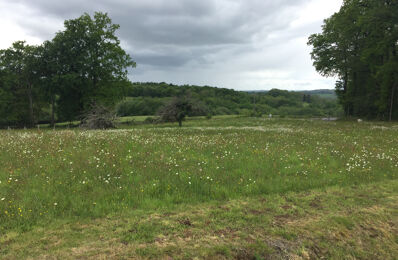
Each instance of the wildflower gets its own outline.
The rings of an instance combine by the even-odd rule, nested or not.
[[[57,203],[55,201],[54,206],[57,206]]]
[[[6,198],[2,198],[1,201],[4,201],[5,199]]]

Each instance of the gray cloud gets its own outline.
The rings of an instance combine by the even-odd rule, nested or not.
[[[43,40],[51,39],[57,30],[62,30],[62,22],[67,19],[74,19],[86,11],[91,14],[95,11],[107,12],[114,22],[121,25],[118,35],[124,47],[136,61],[139,67],[131,72],[131,80],[148,81],[166,81],[175,83],[204,84],[241,89],[261,89],[270,88],[276,85],[283,88],[283,82],[287,82],[285,88],[301,86],[309,88],[318,88],[310,83],[312,78],[317,77],[311,66],[305,40],[311,32],[320,28],[320,21],[308,22],[298,26],[292,26],[292,22],[302,16],[300,10],[314,2],[324,0],[281,0],[277,1],[259,0],[102,0],[93,1],[71,0],[66,1],[44,0],[9,0],[9,7],[17,12],[13,20],[29,34]],[[317,80],[323,84],[318,87],[324,87],[331,82]]]

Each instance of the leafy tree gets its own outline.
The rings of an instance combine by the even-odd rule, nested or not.
[[[6,110],[11,109],[9,117],[11,121],[27,124],[32,127],[37,121],[35,110],[40,110],[39,101],[40,97],[38,63],[39,58],[39,52],[37,47],[28,45],[23,41],[18,41],[13,43],[11,47],[5,50],[0,50],[0,69],[2,76],[2,97],[7,105]]]
[[[164,106],[157,112],[163,122],[178,122],[180,127],[182,126],[182,122],[187,115],[191,116],[206,115],[206,108],[196,100],[192,99],[190,95],[183,95],[185,96],[174,97],[169,103]]]
[[[51,125],[55,124],[55,114],[62,120],[73,120],[77,118],[94,104],[101,104],[107,106],[114,106],[125,94],[126,86],[130,83],[127,77],[128,69],[135,66],[135,62],[131,58],[120,46],[120,42],[115,33],[120,25],[113,24],[110,18],[105,13],[95,13],[93,18],[87,13],[76,19],[64,21],[65,30],[57,33],[53,40],[44,42],[41,46],[31,46],[22,41],[15,42],[11,47],[5,50],[0,50],[0,98],[2,102],[0,106],[0,115],[4,124],[8,123],[25,124],[32,126],[39,121],[42,114],[42,108],[51,108]]]
[[[92,19],[87,13],[76,19],[68,20],[64,22],[65,30],[61,32],[57,33],[50,46],[54,49],[57,56],[53,61],[56,65],[62,64],[61,66],[57,66],[64,82],[59,91],[59,113],[64,119],[71,120],[88,108],[94,103],[100,103],[106,105],[113,105],[123,97],[127,81],[128,68],[135,66],[135,62],[131,58],[120,46],[120,42],[115,33],[120,26],[112,23],[107,14],[97,12]]]
[[[391,0],[345,0],[339,12],[325,20],[321,34],[314,34],[310,36],[308,44],[312,45],[313,49],[311,54],[316,70],[324,76],[337,76],[336,89],[339,100],[343,106],[347,116],[362,116],[386,118],[393,119],[394,111],[398,108],[397,101],[398,63],[397,59],[398,41],[398,2]],[[397,112],[394,118],[398,118]]]

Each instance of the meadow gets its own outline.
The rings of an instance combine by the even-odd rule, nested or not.
[[[185,121],[181,129],[175,124],[141,124],[132,126],[122,125],[122,129],[89,131],[78,129],[0,130],[0,257],[7,259],[26,258],[73,258],[77,257],[144,258],[231,258],[250,259],[295,257],[305,259],[324,257],[337,258],[392,259],[397,252],[398,182],[398,123],[356,122],[236,117],[216,117],[209,120],[203,118]],[[363,233],[364,239],[355,235]]]

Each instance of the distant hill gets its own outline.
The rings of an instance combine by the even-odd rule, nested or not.
[[[331,89],[321,89],[317,90],[307,90],[293,91],[291,92],[296,92],[308,95],[315,95],[323,98],[330,99],[337,99],[337,94],[336,96],[335,90]],[[253,91],[246,91],[244,92],[251,93],[266,93],[269,91],[267,90],[255,90]]]
[[[238,91],[231,89],[221,88],[206,86],[184,85],[176,85],[164,83],[144,82],[136,82],[130,84],[125,93],[127,97],[117,105],[117,112],[119,116],[155,115],[159,108],[171,100],[173,97],[189,93],[190,96],[200,102],[206,107],[209,115],[226,115],[230,114],[253,115],[272,114],[286,116],[339,116],[342,112],[341,108],[336,98],[333,98],[334,90],[292,91],[274,89],[267,91]]]
[[[335,90],[331,89],[318,89],[320,90],[315,90],[301,91],[297,91],[300,93],[312,95],[316,95],[323,98],[336,99],[337,99],[337,94],[336,96]]]

